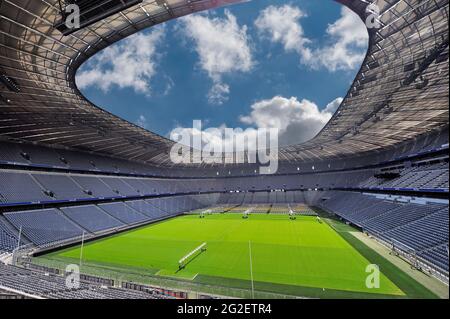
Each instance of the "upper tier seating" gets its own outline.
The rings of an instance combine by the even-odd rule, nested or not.
[[[18,144],[6,143],[0,143],[0,161],[7,162],[16,163],[20,163],[29,164],[30,162],[24,157],[20,154],[23,152],[19,147]]]
[[[157,194],[159,189],[160,192],[162,190],[158,187],[157,183],[152,180],[146,179],[148,180],[138,179],[133,179],[129,178],[131,179],[123,179],[125,183],[129,185],[137,194],[144,195]]]
[[[58,167],[67,168],[68,164],[64,163],[60,158],[61,157],[55,150],[51,149],[46,149],[41,147],[28,144],[20,144],[19,147],[23,153],[25,153],[27,157],[29,163],[33,163],[36,165],[41,166]]]
[[[81,189],[69,176],[63,175],[34,174],[31,175],[47,190],[51,190],[55,198],[59,200],[85,199],[93,198]]]
[[[428,189],[441,189],[449,191],[449,166],[448,162],[437,162],[439,163],[414,165],[414,166],[408,168],[394,169],[385,169],[380,171],[383,173],[396,172],[400,173],[400,177],[392,179],[387,179],[374,177],[374,176],[365,181],[360,184],[361,187],[397,188]]]
[[[115,192],[103,182],[99,178],[91,176],[72,176],[73,180],[81,186],[84,190],[92,193],[92,196],[100,198],[105,198],[116,197],[121,196]]]
[[[131,186],[126,183],[121,179],[117,178],[100,178],[100,179],[104,184],[109,185],[107,186],[115,192],[113,193],[119,194],[123,196],[136,196],[140,193],[136,190],[138,189],[133,189]]]
[[[50,173],[29,173],[22,171],[11,171],[0,171],[0,204],[34,203],[66,200],[64,201],[85,200],[94,198],[103,198],[134,197],[146,195],[154,195],[150,189],[158,189],[162,191],[156,183],[155,180],[139,178],[122,178],[117,176],[111,177],[60,174]],[[134,186],[140,186],[136,189]]]
[[[43,189],[37,184],[29,174],[24,173],[20,173],[6,172],[0,171],[0,203],[12,203],[35,202],[50,201],[55,199],[50,196],[45,194]]]
[[[47,148],[28,144],[21,144],[0,142],[0,162],[21,164],[28,165],[34,165],[42,167],[54,167],[59,168],[90,171],[101,171],[117,173],[119,172],[129,174],[149,172],[149,168],[147,165],[132,163],[122,160],[108,158],[96,155],[71,151],[65,150]]]

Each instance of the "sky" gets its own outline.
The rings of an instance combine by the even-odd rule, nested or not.
[[[361,64],[367,49],[367,32],[364,25],[355,14],[331,0],[307,0],[285,1],[254,0],[248,2],[187,16],[140,32],[98,53],[84,64],[77,73],[76,83],[84,95],[95,104],[137,125],[166,137],[176,128],[192,128],[192,120],[202,120],[204,127],[223,127],[248,129],[267,128],[278,128],[280,132],[280,145],[287,145],[301,143],[315,136],[331,117],[347,92]]]

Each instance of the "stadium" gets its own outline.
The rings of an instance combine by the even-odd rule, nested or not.
[[[336,0],[365,20],[373,13],[368,6],[380,7],[379,28],[368,28],[369,44],[363,63],[340,106],[319,134],[309,141],[278,148],[278,172],[260,175],[258,164],[248,162],[236,164],[226,159],[248,154],[222,153],[223,163],[174,163],[170,156],[174,141],[137,126],[93,104],[81,92],[75,82],[75,74],[85,62],[102,50],[140,31],[186,15],[240,2],[236,0],[1,0],[0,5],[0,296],[10,298],[55,299],[322,298],[448,299],[449,189],[448,126],[449,71],[448,0]],[[80,7],[80,27],[70,28],[64,23],[64,7],[72,4]]]

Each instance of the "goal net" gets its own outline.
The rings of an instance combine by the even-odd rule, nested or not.
[[[187,264],[199,255],[207,250],[207,243],[205,242],[199,246],[179,260],[179,269],[181,269],[185,268]]]

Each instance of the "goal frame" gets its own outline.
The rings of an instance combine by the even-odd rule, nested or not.
[[[179,270],[184,269],[188,263],[198,256],[200,254],[206,251],[207,249],[207,242],[205,242],[181,258],[178,262]]]

